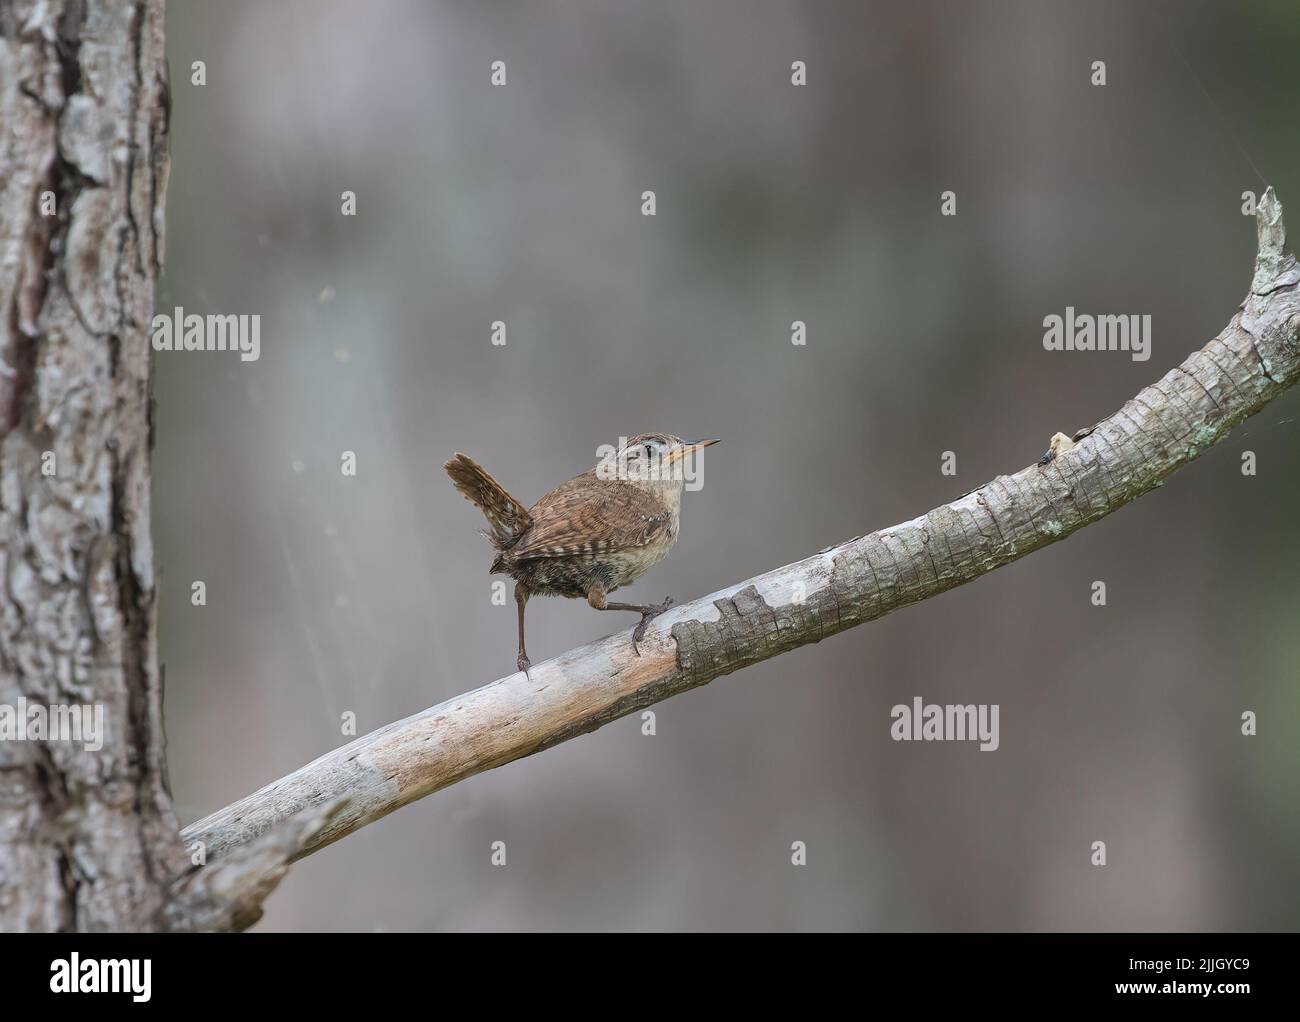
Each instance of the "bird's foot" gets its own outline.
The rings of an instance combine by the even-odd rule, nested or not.
[[[662,603],[650,606],[643,610],[641,619],[633,631],[633,644],[635,655],[640,656],[638,644],[643,638],[649,622],[655,617],[663,613],[675,605],[675,600],[671,597],[667,597]]]
[[[526,674],[531,666],[531,661],[525,653],[520,653],[517,659],[517,669]]]

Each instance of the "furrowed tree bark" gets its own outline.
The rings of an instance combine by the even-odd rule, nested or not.
[[[539,752],[680,692],[951,589],[1067,536],[1134,500],[1224,438],[1230,430],[1300,380],[1300,267],[1284,250],[1282,210],[1270,188],[1257,214],[1259,253],[1249,295],[1222,333],[1107,419],[1076,435],[1077,444],[1054,444],[1055,457],[989,483],[910,521],[852,540],[672,610],[653,621],[637,658],[624,631],[455,698],[366,735],[185,829],[185,840],[202,844],[211,858],[226,855],[312,807],[329,807],[334,815],[302,844],[300,857],[426,795],[487,769]]]
[[[197,879],[190,869],[164,780],[160,674],[156,654],[156,596],[150,528],[150,323],[163,246],[163,202],[167,180],[167,97],[162,0],[0,0],[0,707],[103,707],[104,747],[92,752],[82,743],[0,737],[0,930],[232,929],[257,918],[261,900],[282,874],[287,856],[322,816],[304,816]]]
[[[184,865],[163,780],[153,561],[149,527],[149,325],[161,252],[161,201],[166,175],[162,3],[0,4],[0,436],[0,704],[102,705],[108,738],[96,754],[72,742],[0,741],[0,916],[4,929],[38,930],[146,928],[155,924],[166,900],[167,879]]]

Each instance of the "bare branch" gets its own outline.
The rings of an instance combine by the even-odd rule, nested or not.
[[[1281,206],[1270,189],[1258,205],[1259,253],[1249,296],[1222,333],[1107,419],[1069,439],[1059,436],[1042,462],[991,482],[916,519],[861,537],[674,609],[654,620],[637,658],[624,631],[472,691],[387,726],[332,752],[184,830],[186,841],[203,841],[211,858],[246,844],[305,809],[346,797],[349,802],[300,846],[297,857],[308,854],[409,803],[481,771],[539,752],[690,688],[951,589],[1073,533],[1161,484],[1175,470],[1198,456],[1300,379],[1300,267],[1285,251]]]
[[[169,928],[180,931],[242,931],[261,919],[263,902],[280,882],[300,849],[344,807],[345,799],[299,813],[261,836],[228,852],[220,861],[211,865],[195,866],[174,881],[164,917]]]

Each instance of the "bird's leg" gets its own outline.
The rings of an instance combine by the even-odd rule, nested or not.
[[[635,654],[640,655],[637,644],[642,640],[649,621],[674,605],[675,601],[669,596],[661,604],[641,605],[608,601],[605,588],[601,583],[595,582],[588,591],[588,602],[594,609],[601,610],[628,611],[640,613],[642,617],[633,632],[633,646]]]
[[[517,667],[519,671],[527,672],[531,664],[526,652],[525,643],[525,606],[529,596],[529,592],[522,582],[518,582],[515,588],[515,597],[518,608],[518,648]]]

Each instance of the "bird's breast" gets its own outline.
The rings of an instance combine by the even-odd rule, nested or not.
[[[675,543],[678,532],[678,523],[675,516],[670,522],[669,527],[642,546],[622,549],[600,560],[606,560],[612,572],[614,584],[618,586],[625,586],[630,584],[652,567],[664,559]]]

